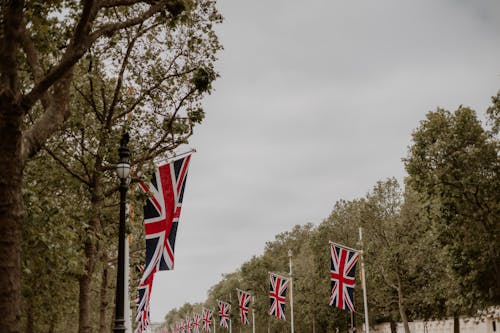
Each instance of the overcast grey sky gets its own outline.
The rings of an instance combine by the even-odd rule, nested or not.
[[[261,255],[266,242],[297,224],[311,222],[318,225],[329,213],[338,199],[350,200],[365,195],[377,181],[395,176],[401,181],[405,174],[401,160],[406,154],[412,132],[428,111],[441,107],[453,110],[461,104],[472,107],[482,114],[500,87],[500,0],[390,0],[368,1],[312,0],[307,1],[285,0],[218,0],[218,7],[226,20],[218,29],[224,48],[217,67],[222,77],[216,82],[214,93],[206,99],[206,120],[195,132],[190,145],[199,151],[192,158],[176,242],[175,270],[156,274],[151,305],[152,321],[162,321],[168,311],[187,302],[201,302],[206,299],[208,289],[220,280],[222,274],[232,272],[254,255]]]

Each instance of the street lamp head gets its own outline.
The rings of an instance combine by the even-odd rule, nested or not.
[[[129,139],[129,135],[128,133],[124,133],[120,141],[119,154],[119,162],[116,167],[117,167],[117,173],[119,178],[123,180],[123,179],[127,179],[129,177],[130,169],[130,152],[127,146]]]
[[[293,254],[291,249],[289,249],[288,252],[288,256],[291,257],[292,257],[292,253]]]

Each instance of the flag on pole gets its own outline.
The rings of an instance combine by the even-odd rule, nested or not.
[[[331,263],[331,269],[330,273],[331,283],[331,290],[329,304],[348,311],[354,312],[354,298],[355,276],[356,266],[359,256],[359,251],[331,242],[330,241]]]
[[[195,314],[193,315],[192,328],[192,332],[195,333],[199,333],[200,331],[200,321],[201,317],[200,314]]]
[[[205,332],[211,332],[211,326],[213,313],[212,310],[207,309],[203,309],[202,316],[202,327]]]
[[[146,241],[146,261],[143,274],[139,284],[139,298],[136,319],[138,326],[136,333],[143,333],[149,324],[149,304],[154,275],[157,271],[170,270],[174,269],[174,255],[175,241],[182,204],[188,169],[191,154],[170,163],[160,165],[156,167],[150,184],[140,183],[142,190],[149,195],[144,208],[144,222]]]
[[[249,293],[239,289],[237,289],[238,301],[239,308],[240,312],[241,324],[244,325],[249,325],[249,317],[248,319],[249,308],[251,296]]]
[[[269,294],[270,300],[270,305],[269,314],[278,318],[285,320],[285,310],[286,296],[287,290],[289,283],[288,279],[270,272],[270,290]]]
[[[146,274],[155,267],[160,271],[174,269],[174,255],[175,241],[181,210],[189,163],[191,154],[170,163],[161,165],[157,167],[149,185],[140,182],[141,188],[150,196],[146,202],[144,209],[144,220],[146,239]]]
[[[220,318],[220,322],[219,326],[228,329],[230,324],[230,319],[229,314],[230,308],[230,304],[227,303],[222,301],[218,300],[218,304],[219,310],[218,314]]]

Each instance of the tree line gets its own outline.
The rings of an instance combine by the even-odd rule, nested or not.
[[[0,326],[5,333],[34,332],[109,332],[113,317],[118,215],[118,185],[115,169],[119,139],[123,132],[128,132],[133,139],[130,144],[132,158],[131,183],[136,185],[151,169],[155,159],[170,157],[175,148],[186,143],[205,115],[201,102],[212,89],[212,83],[218,75],[214,67],[218,53],[222,48],[214,29],[223,20],[213,0],[115,0],[94,1],[60,0],[48,1],[14,0],[2,2],[0,14],[0,214]],[[131,212],[128,223],[133,261],[138,262],[143,243],[141,213],[143,198],[137,191],[130,190],[129,197]]]
[[[492,104],[485,114],[487,121],[484,125],[472,109],[461,106],[453,112],[441,109],[428,113],[412,134],[412,143],[403,162],[408,174],[402,185],[393,177],[377,182],[363,198],[337,201],[330,215],[317,226],[312,224],[296,225],[292,230],[276,235],[275,240],[267,243],[263,253],[243,263],[235,272],[224,274],[221,280],[209,290],[204,303],[186,304],[167,313],[164,325],[170,326],[204,307],[216,309],[216,299],[233,300],[231,317],[234,331],[251,332],[251,327],[240,325],[236,294],[236,288],[248,290],[255,296],[254,308],[257,332],[289,332],[290,305],[287,305],[287,322],[269,316],[269,270],[288,274],[288,249],[293,252],[294,280],[294,326],[296,332],[347,332],[351,325],[350,313],[328,306],[330,258],[329,240],[354,248],[362,249],[365,264],[370,323],[391,322],[402,322],[406,333],[410,332],[408,322],[414,319],[437,319],[476,314],[500,303],[499,238],[500,207],[499,146],[500,94],[492,98]],[[358,275],[355,296],[356,307],[355,322],[359,327],[364,322],[361,283]],[[358,239],[358,227],[363,228],[363,244]],[[455,332],[460,329],[455,319]]]

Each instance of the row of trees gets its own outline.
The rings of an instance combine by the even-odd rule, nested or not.
[[[251,290],[255,297],[256,331],[289,332],[289,322],[280,321],[268,315],[268,271],[288,273],[288,250],[292,249],[294,268],[294,312],[296,332],[334,332],[336,327],[345,332],[351,324],[349,313],[328,306],[329,288],[329,240],[364,250],[370,318],[371,323],[403,321],[405,332],[409,332],[408,320],[425,319],[474,314],[493,305],[500,305],[499,255],[500,187],[499,133],[500,115],[499,94],[487,112],[488,125],[483,126],[472,109],[461,107],[454,112],[439,109],[428,113],[413,134],[413,142],[404,161],[408,176],[403,187],[393,178],[378,182],[365,197],[349,201],[341,200],[336,203],[330,216],[317,226],[310,224],[296,226],[290,231],[277,235],[274,241],[267,243],[263,254],[249,259],[235,272],[223,275],[222,280],[208,291],[208,299],[202,304],[186,304],[169,312],[165,318],[165,324],[170,325],[194,312],[201,312],[201,307],[216,308],[216,299],[233,299],[232,316],[234,329],[240,329],[235,288]],[[363,323],[361,285],[358,277],[356,303],[360,315],[356,314],[358,324]],[[363,245],[358,240],[358,227],[364,230]],[[250,328],[241,327],[242,332],[251,332]]]
[[[136,182],[150,169],[154,159],[170,156],[174,149],[188,142],[195,126],[201,123],[204,117],[201,101],[211,90],[212,81],[218,76],[213,66],[221,46],[213,28],[223,20],[212,0],[74,0],[30,1],[14,0],[1,3],[0,59],[0,187],[0,326],[5,333],[34,332],[109,332],[113,314],[118,211],[118,186],[115,168],[119,139],[124,130],[131,134],[132,182]],[[144,246],[141,223],[133,223],[135,214],[131,214],[129,226],[134,261],[139,262],[142,251],[133,251]],[[130,200],[132,212],[141,210],[143,198],[132,190]]]

